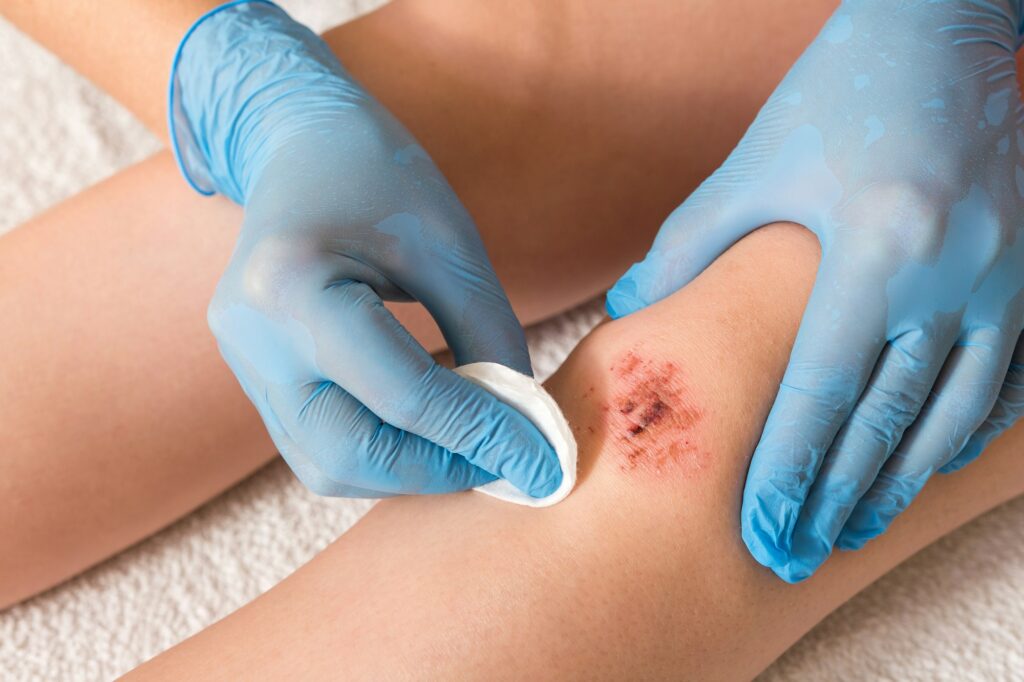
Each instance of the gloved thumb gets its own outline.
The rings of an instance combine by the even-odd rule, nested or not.
[[[702,186],[669,216],[662,225],[651,249],[643,260],[631,266],[606,295],[606,311],[614,319],[633,313],[670,295],[690,282],[737,240],[757,226],[724,214],[718,207],[722,205],[718,197],[712,199],[706,187]]]

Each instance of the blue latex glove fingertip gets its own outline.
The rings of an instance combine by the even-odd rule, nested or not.
[[[797,583],[812,575],[814,569],[804,565],[800,561],[780,550],[772,537],[762,531],[744,527],[742,536],[745,543],[752,556],[761,564],[773,571],[778,577],[788,583]]]
[[[562,482],[563,478],[563,472],[554,451],[549,448],[549,452],[548,457],[555,462],[555,473],[540,484],[534,483],[527,492],[530,496],[536,498],[544,498],[552,494],[558,489]]]
[[[645,304],[637,296],[637,285],[628,272],[606,294],[605,307],[607,313],[613,319],[618,319],[643,308]]]

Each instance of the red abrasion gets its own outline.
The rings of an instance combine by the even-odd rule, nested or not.
[[[678,365],[670,361],[648,361],[634,351],[628,351],[611,368],[618,390],[612,400],[612,410],[604,409],[608,416],[610,432],[619,440],[623,459],[621,467],[624,471],[642,470],[660,474],[671,471],[693,474],[705,468],[710,454],[700,446],[699,427],[705,412],[695,404]]]
[[[640,357],[632,351],[629,351],[619,363],[620,366],[619,371],[626,374],[634,372],[641,363]]]

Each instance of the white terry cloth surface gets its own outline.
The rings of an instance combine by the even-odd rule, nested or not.
[[[561,467],[563,476],[560,486],[551,494],[543,498],[534,498],[521,491],[506,480],[500,479],[476,488],[476,490],[505,501],[537,508],[551,506],[563,500],[572,490],[576,482],[577,446],[569,425],[556,402],[537,380],[497,363],[479,362],[457,367],[454,371],[470,381],[479,385],[519,411],[531,420],[555,451]]]
[[[372,506],[368,501],[318,498],[302,488],[279,461],[166,530],[58,588],[0,613],[0,680],[107,680],[178,642],[248,602],[300,566],[349,527]],[[760,682],[816,682],[868,680],[987,682],[1024,679],[1024,648],[1020,638],[1024,617],[1024,497],[991,512],[915,556],[830,616],[761,676]],[[58,201],[160,148],[155,139],[112,101],[0,19],[0,231],[11,228]],[[599,306],[590,305],[527,331],[538,378],[547,377],[599,317]],[[281,3],[300,18],[322,28],[377,4],[375,0],[314,0],[285,2]]]

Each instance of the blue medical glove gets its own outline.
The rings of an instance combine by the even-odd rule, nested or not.
[[[818,236],[823,256],[785,376],[749,468],[742,504],[742,536],[753,556],[790,583],[809,577],[836,545],[852,550],[881,533],[913,499],[934,471],[960,467],[1019,416],[1024,406],[1020,341],[1024,318],[1024,117],[1013,58],[1021,36],[1021,0],[932,0],[928,2],[850,0],[842,4],[777,88],[726,162],[666,220],[645,260],[633,266],[606,296],[610,315],[618,318],[664,298],[691,280],[733,243],[764,224],[786,220],[804,225]]]
[[[348,75],[321,39],[269,2],[228,3],[199,20],[184,40],[175,61],[171,90],[171,134],[184,175],[202,193],[221,192],[246,208],[238,243],[209,308],[209,321],[223,355],[257,409],[284,458],[308,488],[326,495],[371,496],[463,490],[502,477],[534,497],[555,491],[562,474],[551,446],[523,415],[435,362],[381,302],[419,300],[436,320],[459,364],[482,361],[501,363],[529,375],[531,368],[523,332],[493,271],[475,225],[435,165],[406,129]]]

